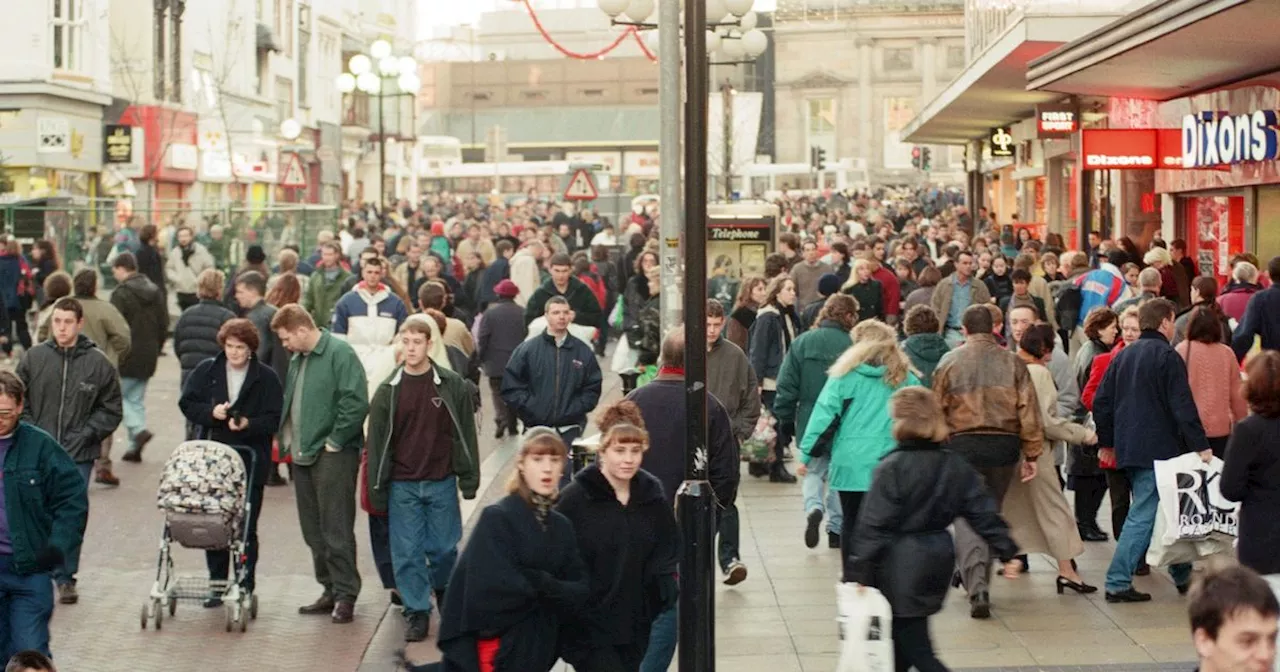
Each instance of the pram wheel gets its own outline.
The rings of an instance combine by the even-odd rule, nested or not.
[[[168,604],[168,612],[171,617],[175,615],[176,611],[177,603],[177,599],[170,598]]]
[[[231,632],[235,621],[234,607],[232,604],[228,603],[225,608],[226,619],[225,624],[225,632]]]
[[[251,596],[249,612],[251,618],[256,620],[258,613],[258,598],[256,594]]]
[[[155,622],[155,627],[156,631],[160,631],[162,629],[163,615],[163,609],[160,600],[157,599],[152,601],[152,609]]]
[[[150,615],[149,608],[150,610],[149,604],[145,603],[142,605],[141,612],[140,624],[142,630],[146,630],[148,625]]]

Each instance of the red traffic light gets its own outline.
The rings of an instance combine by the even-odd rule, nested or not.
[[[912,150],[912,158],[919,158],[921,155],[921,147],[915,146]]]

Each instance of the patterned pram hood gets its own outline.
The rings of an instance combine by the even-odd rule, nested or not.
[[[174,513],[221,514],[227,522],[238,519],[243,511],[247,487],[246,470],[243,460],[235,450],[227,445],[212,441],[197,440],[184,442],[174,452],[164,467],[157,495],[158,508]]]

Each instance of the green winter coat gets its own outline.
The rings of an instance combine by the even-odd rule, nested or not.
[[[466,381],[459,375],[438,365],[432,365],[431,374],[453,422],[453,449],[451,457],[451,467],[463,497],[469,500],[476,497],[480,479],[480,463],[472,394]],[[381,514],[388,511],[394,447],[392,443],[398,398],[398,389],[404,369],[402,364],[378,388],[370,405],[367,450],[367,472],[370,513]]]
[[[315,348],[307,355],[302,390],[295,389],[303,357],[299,353],[292,356],[285,381],[279,444],[281,453],[291,455],[295,464],[306,466],[314,464],[321,452],[327,448],[342,450],[359,450],[363,444],[364,424],[368,410],[366,373],[361,362],[348,342],[335,337],[323,329],[321,336]],[[296,393],[302,395],[299,436],[286,438],[286,432],[290,431],[293,398]]]
[[[891,434],[892,423],[889,413],[889,399],[896,390],[906,386],[920,386],[920,380],[910,372],[902,384],[892,388],[883,381],[885,367],[862,364],[844,376],[829,379],[819,396],[800,445],[802,463],[809,464],[810,453],[819,437],[841,411],[845,399],[852,400],[832,444],[828,477],[829,488],[837,491],[866,492],[871,484],[873,471],[882,458],[897,445]]]
[[[934,370],[940,360],[949,350],[945,340],[939,333],[923,333],[910,336],[901,344],[902,351],[909,357],[914,372],[919,376],[923,386],[931,387]]]
[[[344,293],[343,288],[346,282],[352,275],[349,271],[339,268],[338,272],[333,281],[327,282],[323,268],[317,268],[310,276],[302,300],[302,306],[313,318],[317,327],[328,328],[331,323],[333,311],[337,302]]]
[[[846,330],[836,321],[827,320],[820,323],[817,328],[804,333],[795,340],[785,357],[778,376],[774,412],[780,426],[792,422],[795,426],[794,436],[804,436],[815,404],[828,379],[827,370],[853,344],[850,332]]]

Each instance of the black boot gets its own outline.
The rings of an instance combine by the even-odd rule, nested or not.
[[[767,475],[770,473],[766,464],[758,462],[748,462],[748,472],[750,476],[757,477],[762,477]]]
[[[287,481],[281,476],[278,470],[278,465],[272,463],[269,468],[267,479],[265,484],[268,486],[282,486],[287,485]]]
[[[770,483],[796,483],[797,479],[793,474],[789,473],[781,462],[774,462],[769,474]]]

